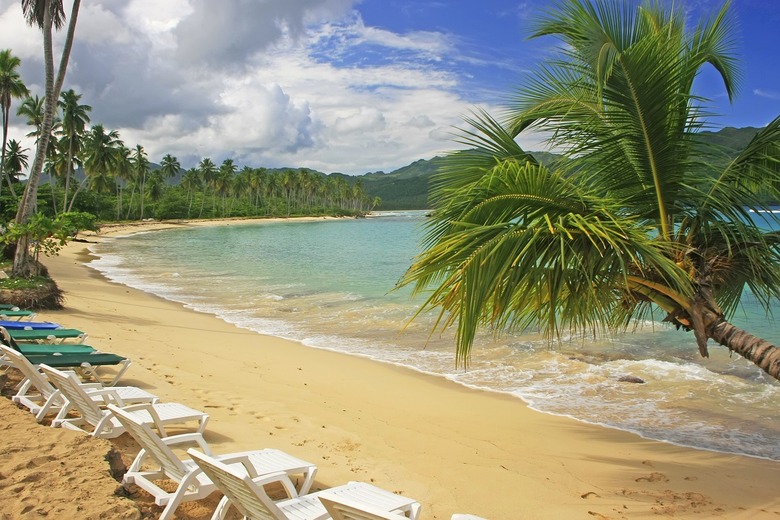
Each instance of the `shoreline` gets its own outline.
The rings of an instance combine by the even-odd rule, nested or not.
[[[41,317],[88,331],[90,344],[133,358],[133,365],[122,382],[146,388],[167,400],[179,401],[212,414],[206,436],[216,453],[275,446],[319,465],[317,485],[330,486],[350,480],[365,480],[414,498],[423,504],[421,519],[447,519],[454,512],[470,512],[493,520],[517,518],[622,518],[666,515],[678,517],[776,518],[780,513],[780,501],[771,489],[761,489],[760,482],[772,483],[780,474],[780,464],[771,460],[695,449],[646,439],[632,433],[534,410],[516,396],[470,388],[437,375],[240,329],[211,315],[188,309],[181,304],[109,281],[100,273],[84,264],[92,257],[83,241],[70,243],[58,257],[44,259],[50,273],[67,296],[65,311],[41,313]],[[265,220],[242,220],[157,223],[117,226],[92,238],[190,225],[228,225]]]

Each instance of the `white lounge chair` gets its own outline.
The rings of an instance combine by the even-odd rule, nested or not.
[[[396,517],[391,516],[384,518],[415,519],[419,516],[420,504],[416,501],[366,483],[358,482],[350,482],[344,485],[305,495],[299,495],[286,474],[281,472],[263,474],[256,471],[248,460],[235,459],[232,461],[242,463],[230,465],[190,448],[187,452],[217,487],[225,495],[212,516],[212,520],[223,519],[232,504],[246,519],[265,520],[318,520],[328,518],[328,512],[319,498],[324,492],[325,496],[357,503],[362,507],[380,511],[398,513]],[[287,499],[275,501],[268,496],[263,486],[274,483],[281,484],[288,495]]]
[[[178,403],[164,403],[127,405],[118,394],[112,394],[113,388],[106,388],[89,393],[82,387],[76,374],[63,372],[42,363],[39,367],[49,380],[61,393],[67,401],[51,424],[53,425],[86,432],[81,426],[89,425],[93,426],[92,437],[114,438],[124,433],[125,429],[109,410],[100,407],[94,399],[98,392],[111,396],[111,400],[142,422],[155,425],[162,435],[166,435],[165,425],[175,424],[194,421],[198,423],[197,431],[202,434],[208,420],[207,414]],[[66,417],[71,410],[77,411],[81,416],[74,418]]]
[[[407,517],[401,513],[387,512],[361,503],[356,501],[344,498],[335,494],[331,494],[326,490],[318,494],[318,498],[325,508],[332,520],[407,520]]]
[[[0,354],[15,368],[21,372],[24,378],[17,389],[17,393],[12,398],[13,402],[20,404],[29,410],[36,416],[36,420],[40,422],[49,414],[59,411],[66,403],[66,399],[24,355],[11,348],[0,344]],[[123,404],[154,403],[159,401],[158,396],[136,387],[113,387],[107,392],[100,383],[87,383],[79,382],[80,385],[94,401],[98,403],[107,404],[113,400]]]
[[[124,476],[123,485],[136,484],[154,497],[156,505],[165,506],[159,520],[170,519],[181,502],[202,499],[218,489],[193,460],[181,459],[172,449],[195,445],[202,451],[211,455],[211,450],[201,434],[184,434],[161,438],[146,424],[133,415],[112,405],[107,406],[130,435],[137,441],[142,448]],[[289,483],[292,476],[302,475],[303,479],[300,488],[301,493],[307,493],[313,482],[317,469],[316,465],[275,449],[261,450],[219,455],[215,459],[229,464],[239,460],[245,461],[254,472],[262,474],[279,472],[287,477]],[[167,491],[158,485],[158,480],[171,480],[179,485],[174,492]],[[149,457],[157,468],[144,470],[144,465],[149,463]]]

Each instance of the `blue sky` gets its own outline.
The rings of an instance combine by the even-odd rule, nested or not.
[[[71,64],[65,86],[83,95],[82,102],[92,106],[92,121],[118,131],[128,147],[141,144],[156,163],[166,152],[177,156],[186,168],[208,156],[217,163],[232,157],[238,165],[310,167],[327,173],[336,171],[351,174],[391,170],[453,150],[452,131],[475,106],[497,114],[504,99],[538,63],[553,52],[556,42],[550,38],[528,41],[529,21],[551,3],[544,0],[219,0],[91,0],[82,4]],[[730,106],[712,71],[705,69],[696,83],[697,93],[712,99],[713,126],[763,126],[780,114],[780,66],[775,33],[780,24],[780,0],[734,0],[733,10],[741,29],[737,49],[743,65],[743,80],[735,103]],[[0,0],[0,48],[9,48],[22,59],[21,76],[34,92],[42,92],[41,35],[24,24],[18,0]],[[675,0],[685,6],[690,21],[710,13],[722,4],[715,0]],[[540,136],[522,136],[519,141],[529,150],[543,149]],[[13,120],[9,137],[19,139],[28,131],[21,120]]]

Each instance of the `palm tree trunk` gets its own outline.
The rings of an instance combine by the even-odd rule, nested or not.
[[[56,105],[66,72],[73,41],[81,0],[74,0],[65,43],[62,53],[56,85],[54,79],[54,72],[52,38],[52,23],[49,2],[45,5],[42,31],[43,35],[45,71],[45,103],[44,116],[33,165],[21,200],[19,204],[16,219],[16,224],[25,225],[36,209],[38,184],[44,163],[50,135],[52,129]],[[13,277],[29,277],[37,272],[37,266],[30,254],[29,245],[29,236],[22,236],[17,244],[12,272]]]
[[[13,197],[16,198],[15,191],[11,182],[11,177],[5,172],[5,162],[9,116],[10,106],[4,106],[2,115],[3,123],[3,130],[2,151],[0,161],[0,172],[2,172],[2,176],[7,182],[10,191]],[[0,181],[0,187],[3,185]]]
[[[767,341],[752,335],[728,322],[722,318],[708,328],[708,335],[715,341],[754,363],[775,379],[780,379],[780,349]]]

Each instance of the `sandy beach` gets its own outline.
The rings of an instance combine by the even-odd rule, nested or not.
[[[175,303],[111,282],[85,265],[90,259],[88,244],[73,241],[57,257],[44,259],[49,271],[66,295],[65,311],[39,313],[38,319],[54,321],[89,332],[88,343],[105,351],[121,354],[134,360],[122,383],[142,387],[168,401],[178,401],[211,414],[206,437],[217,454],[272,446],[319,465],[315,490],[354,480],[366,481],[418,500],[422,505],[421,519],[449,519],[453,513],[472,513],[492,520],[517,519],[750,518],[780,518],[780,495],[777,491],[780,463],[764,460],[684,448],[531,410],[517,398],[468,389],[440,378],[365,359],[307,347],[293,342],[248,331]],[[140,518],[136,500],[148,511],[159,513],[140,492],[128,498],[113,496],[118,484],[109,477],[104,455],[113,445],[129,465],[138,447],[125,435],[114,441],[101,441],[37,425],[31,415],[15,411],[4,398],[0,463],[0,519],[41,517],[41,507],[63,519],[77,514],[84,518]],[[114,227],[83,238],[96,242],[104,236],[194,223],[148,224],[144,226]],[[210,518],[213,498],[183,507],[176,518]],[[80,509],[55,510],[51,504],[80,502]],[[84,484],[91,473],[103,480],[94,489]],[[32,465],[46,452],[48,471]],[[31,497],[29,486],[46,478]],[[56,469],[84,467],[83,473]]]

